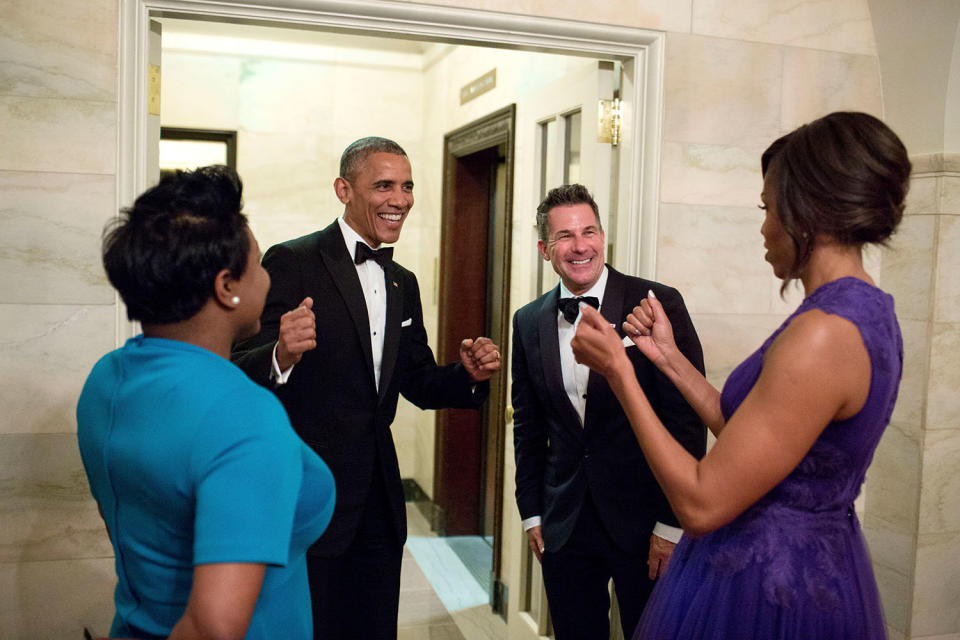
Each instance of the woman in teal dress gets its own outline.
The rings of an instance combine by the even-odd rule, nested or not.
[[[903,346],[891,296],[877,288],[863,266],[862,246],[887,241],[901,220],[910,171],[907,153],[897,136],[878,119],[863,113],[833,113],[796,130],[772,144],[762,157],[765,258],[784,285],[799,279],[806,296],[798,309],[750,356],[730,374],[721,394],[676,350],[669,322],[652,296],[628,316],[623,330],[678,388],[718,438],[703,460],[693,459],[664,429],[638,386],[619,338],[592,309],[586,309],[573,345],[576,357],[607,377],[629,417],[644,453],[685,532],[643,613],[633,640],[777,640],[877,640],[887,637],[881,605],[868,554],[853,505],[878,442],[891,417],[902,373]]]
[[[169,176],[140,196],[105,237],[103,259],[108,276],[125,303],[129,318],[140,322],[144,331],[94,365],[77,407],[79,446],[89,482],[113,544],[118,579],[111,636],[133,638],[288,638],[306,640],[313,635],[305,559],[305,549],[323,533],[333,512],[335,493],[332,475],[322,460],[296,436],[280,403],[268,391],[255,384],[228,359],[233,341],[255,334],[271,279],[259,263],[259,249],[243,215],[240,178],[227,167],[208,167]]]

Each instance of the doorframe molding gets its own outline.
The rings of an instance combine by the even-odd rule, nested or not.
[[[655,277],[659,201],[660,147],[663,100],[663,76],[665,32],[552,18],[526,16],[471,9],[374,0],[261,0],[257,3],[214,0],[121,0],[119,11],[118,66],[117,205],[128,206],[147,185],[147,99],[149,18],[162,17],[238,21],[263,24],[289,23],[331,29],[349,30],[368,35],[388,35],[452,43],[558,52],[593,57],[614,57],[624,62],[625,80],[621,97],[625,105],[621,151],[618,174],[619,186],[615,258],[619,269],[645,277]]]

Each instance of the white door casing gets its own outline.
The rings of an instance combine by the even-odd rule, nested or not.
[[[542,50],[571,55],[618,60],[622,63],[623,132],[619,151],[616,229],[612,229],[618,268],[650,278],[654,274],[658,204],[664,34],[660,32],[555,19],[487,12],[478,10],[369,0],[262,0],[258,4],[212,0],[120,0],[117,206],[126,206],[156,179],[147,159],[151,149],[147,103],[150,17],[251,21],[275,25],[288,24],[380,36],[387,34],[414,39]],[[520,564],[505,556],[504,577],[509,589],[508,637],[525,640],[538,637],[527,624],[520,624],[515,593],[520,581]],[[504,511],[504,553],[527,545],[515,509]],[[510,477],[504,486],[504,504],[513,504],[513,483]],[[118,344],[130,333],[118,328]],[[594,115],[584,127],[596,131]],[[529,179],[518,175],[515,180]]]

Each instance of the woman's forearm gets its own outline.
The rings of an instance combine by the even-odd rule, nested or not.
[[[656,364],[674,385],[714,435],[718,436],[725,424],[721,409],[719,391],[709,383],[696,367],[691,363],[679,349],[674,349],[669,355]]]

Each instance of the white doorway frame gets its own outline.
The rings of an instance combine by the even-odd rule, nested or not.
[[[117,199],[120,206],[128,206],[147,185],[147,102],[149,18],[166,17],[284,23],[361,32],[365,34],[601,57],[615,57],[624,63],[624,81],[620,91],[624,107],[618,179],[619,187],[615,253],[618,269],[652,279],[655,273],[659,203],[660,136],[662,117],[662,86],[665,33],[654,31],[549,18],[531,17],[478,10],[375,0],[260,0],[258,4],[212,0],[120,0]]]
[[[624,108],[619,162],[610,178],[619,180],[617,207],[614,250],[615,266],[628,273],[653,278],[655,274],[659,204],[660,158],[665,36],[662,32],[549,18],[531,17],[478,10],[378,0],[259,0],[258,4],[220,0],[120,0],[118,65],[117,205],[128,206],[148,185],[148,99],[149,19],[167,17],[223,21],[241,21],[272,25],[283,23],[329,30],[342,30],[372,35],[557,53],[620,60],[624,70],[620,92]],[[124,331],[125,321],[118,303],[118,342],[132,334]],[[517,637],[530,637],[525,625]],[[508,580],[517,585],[518,574]],[[509,606],[516,613],[516,601]],[[504,553],[510,552],[505,540]]]

